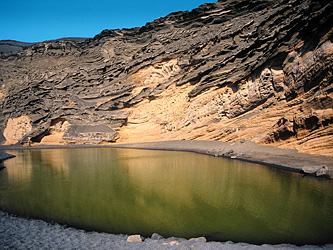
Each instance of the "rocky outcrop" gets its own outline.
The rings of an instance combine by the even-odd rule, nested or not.
[[[3,152],[0,151],[0,171],[5,168],[3,164],[3,160],[4,161],[8,159],[13,158],[16,156]]]
[[[110,142],[114,142],[117,135],[117,133],[107,125],[102,124],[100,125],[70,125],[69,127],[63,136],[63,139],[68,143],[93,143]]]
[[[315,166],[311,167],[304,167],[303,166],[302,171],[306,174],[314,175],[318,177],[327,176],[332,176],[332,169],[328,167],[324,166]]]
[[[7,144],[13,144],[15,143],[27,134],[32,130],[32,126],[31,126],[29,117],[23,115],[23,116],[18,117],[14,118],[10,118],[8,119],[6,128],[4,129],[3,134],[6,139]]]
[[[294,148],[300,151],[314,154],[333,155],[332,110],[332,58],[333,46],[332,42],[333,2],[325,0],[281,0],[277,1],[267,0],[235,1],[228,0],[210,4],[205,4],[189,12],[176,12],[138,28],[117,30],[105,30],[93,38],[80,42],[71,40],[49,41],[35,44],[15,54],[2,55],[0,61],[0,92],[1,114],[0,129],[6,143],[25,142],[31,137],[32,142],[38,143],[52,136],[51,127],[59,120],[68,124],[61,138],[62,143],[85,143],[132,142],[174,139],[202,139],[232,141],[244,139],[259,143]],[[5,129],[15,131],[12,120],[23,116],[29,118],[31,126],[20,138],[13,139],[4,133]]]

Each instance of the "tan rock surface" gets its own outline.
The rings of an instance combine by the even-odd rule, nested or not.
[[[30,119],[26,116],[19,116],[21,117],[13,118],[9,118],[7,122],[6,128],[5,128],[3,133],[6,140],[6,144],[14,144],[18,142],[25,134],[29,133],[32,129],[31,122],[30,124]]]
[[[291,101],[287,101],[285,97],[287,92],[284,78],[288,78],[282,70],[275,70],[271,68],[266,68],[256,76],[240,83],[236,89],[231,86],[227,86],[217,89],[212,89],[190,99],[186,94],[194,88],[189,84],[178,86],[172,84],[152,100],[147,100],[139,103],[130,108],[131,114],[128,118],[127,125],[119,129],[120,138],[118,142],[144,142],[162,140],[198,139],[204,140],[239,141],[243,139],[250,140],[262,144],[269,144],[284,148],[294,148],[304,153],[333,156],[333,127],[332,123],[333,117],[333,97],[331,80],[323,79],[320,90],[311,88],[307,93],[302,93]],[[312,53],[312,55],[319,51],[324,54],[329,54],[333,47],[332,42],[328,42]],[[311,60],[309,53],[303,57],[292,51],[293,56],[299,61]],[[311,65],[307,68],[303,71],[311,70]],[[290,66],[289,71],[297,70]],[[282,86],[277,92],[277,85]],[[263,81],[263,77],[267,77],[267,81]],[[263,99],[264,103],[257,105]]]

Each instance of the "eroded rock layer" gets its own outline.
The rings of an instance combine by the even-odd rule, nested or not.
[[[149,23],[139,28],[116,30],[106,30],[92,38],[80,43],[70,40],[37,43],[15,54],[2,55],[0,61],[0,138],[3,143],[30,142],[55,143],[96,143],[149,141],[171,139],[204,139],[230,141],[249,140],[263,144],[270,144],[288,148],[295,148],[302,152],[333,156],[333,103],[332,66],[333,46],[332,42],[333,2],[325,0],[243,0],[239,1],[225,0],[212,4],[205,4],[189,12],[177,12]]]

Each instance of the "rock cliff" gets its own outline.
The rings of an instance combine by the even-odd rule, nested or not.
[[[175,139],[198,139],[230,141],[249,140],[262,144],[270,144],[285,148],[295,148],[302,152],[333,156],[333,87],[332,83],[333,29],[333,2],[328,0],[225,0],[210,4],[205,4],[191,11],[172,13],[138,28],[115,30],[105,30],[93,38],[80,42],[72,40],[48,41],[35,44],[16,53],[0,56],[0,139],[2,143],[78,143],[136,142]]]

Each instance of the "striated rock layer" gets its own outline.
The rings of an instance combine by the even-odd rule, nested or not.
[[[0,56],[0,141],[7,144],[20,143],[88,143],[135,142],[176,139],[197,139],[230,141],[249,140],[262,144],[270,144],[285,148],[294,148],[306,153],[333,156],[333,87],[332,83],[333,29],[333,2],[328,0],[223,0],[213,4],[205,4],[189,12],[177,12],[149,23],[139,28],[116,30],[106,30],[92,38],[79,43],[73,40],[49,41],[35,44],[17,53]]]

